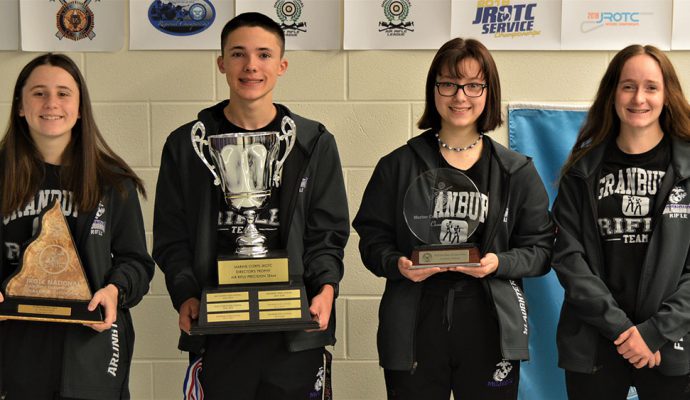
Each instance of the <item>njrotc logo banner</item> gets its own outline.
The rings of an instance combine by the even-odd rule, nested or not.
[[[21,48],[26,51],[116,51],[122,48],[124,35],[124,1],[103,0],[20,0]]]
[[[474,38],[479,39],[488,49],[503,50],[560,50],[561,20],[561,2],[550,0],[452,0],[452,19],[451,32],[453,37]]]
[[[220,35],[224,24],[234,16],[234,0],[130,0],[130,50],[162,50],[166,49],[185,50],[220,50]]]
[[[450,17],[451,5],[450,0],[345,0],[344,31],[344,49],[437,49],[450,38]]]
[[[341,19],[341,9],[339,0],[236,0],[236,14],[253,11],[262,13],[274,19],[282,28],[286,37],[286,50],[327,50],[340,49],[341,35],[340,23]]]
[[[645,44],[655,45],[663,50],[670,50],[673,16],[673,0],[604,1],[596,0],[563,0],[562,9],[562,21],[561,48],[565,50],[619,50],[630,44],[641,41]]]

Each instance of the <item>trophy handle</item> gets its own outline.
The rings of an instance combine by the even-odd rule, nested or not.
[[[202,161],[212,174],[214,178],[213,185],[219,186],[221,182],[220,179],[215,170],[215,167],[208,162],[204,155],[203,149],[204,145],[208,146],[208,142],[205,138],[206,134],[205,126],[201,121],[197,121],[193,126],[191,130],[191,135],[192,145],[196,153]]]
[[[278,138],[279,141],[286,141],[286,148],[280,160],[276,161],[274,174],[273,175],[273,183],[274,187],[279,187],[282,175],[282,171],[283,165],[294,145],[296,138],[296,125],[290,117],[286,116],[285,115],[281,123],[281,128],[282,134],[279,133]],[[289,129],[287,131],[284,127],[288,125]]]

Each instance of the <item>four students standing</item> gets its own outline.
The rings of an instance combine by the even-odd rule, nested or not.
[[[557,235],[549,214],[547,194],[531,160],[500,145],[485,135],[502,124],[500,83],[497,68],[488,50],[476,40],[458,38],[445,43],[434,57],[426,79],[424,112],[417,126],[427,130],[378,162],[353,224],[360,236],[360,252],[366,268],[387,280],[379,311],[378,351],[389,399],[449,398],[517,399],[520,361],[528,359],[527,309],[520,279],[548,272],[554,238],[553,265],[566,292],[558,332],[559,366],[565,369],[568,395],[572,399],[624,399],[630,386],[636,386],[641,399],[689,399],[690,353],[684,341],[690,330],[690,228],[685,217],[690,209],[690,109],[673,66],[662,52],[651,46],[629,46],[613,57],[563,172],[553,212]],[[343,270],[343,252],[349,231],[344,184],[334,137],[320,123],[302,118],[271,99],[276,80],[287,70],[282,29],[268,17],[245,12],[225,25],[217,67],[226,77],[231,98],[198,113],[211,133],[278,130],[283,116],[294,119],[298,131],[295,149],[286,161],[284,183],[271,194],[270,223],[260,227],[272,247],[289,249],[291,268],[303,276],[317,330],[304,332],[189,336],[189,328],[199,314],[199,291],[211,281],[216,256],[244,224],[225,206],[206,169],[189,144],[190,122],[171,134],[164,147],[157,189],[154,228],[154,255],[163,271],[174,307],[179,313],[180,349],[190,352],[190,362],[201,362],[200,382],[207,398],[305,399],[324,395],[323,372],[330,360],[323,347],[334,343],[334,304]],[[134,335],[128,310],[142,299],[154,271],[146,250],[137,191],[144,193],[140,179],[104,142],[95,124],[84,80],[74,63],[63,55],[45,54],[28,63],[17,79],[8,131],[0,146],[4,254],[0,266],[1,281],[16,271],[21,245],[33,235],[33,214],[24,211],[23,218],[6,218],[26,208],[44,191],[70,192],[68,223],[75,239],[98,218],[105,218],[105,231],[76,241],[94,296],[89,307],[103,306],[106,323],[89,326],[17,321],[0,321],[0,395],[4,399],[126,398]],[[415,179],[426,172],[443,169],[457,171],[471,180],[481,199],[473,216],[477,227],[459,240],[476,243],[482,255],[477,265],[414,269],[410,258],[415,247],[423,244],[408,227],[403,210],[406,193]],[[113,333],[121,338],[120,370],[113,379],[98,366],[111,361]]]

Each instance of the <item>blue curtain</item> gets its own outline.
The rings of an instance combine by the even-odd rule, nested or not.
[[[522,362],[519,395],[520,400],[567,400],[563,371],[557,367],[556,328],[563,299],[563,291],[553,271],[541,278],[530,278],[523,280],[529,307],[530,341],[530,362]],[[570,152],[586,113],[585,109],[581,108],[531,105],[532,106],[509,106],[508,122],[510,148],[532,157],[549,195],[551,205],[557,192],[557,182],[561,167]]]

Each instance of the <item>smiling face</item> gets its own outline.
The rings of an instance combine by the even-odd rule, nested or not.
[[[79,117],[80,95],[77,83],[69,73],[60,67],[48,65],[40,65],[33,70],[26,81],[21,93],[21,105],[19,109],[19,115],[25,118],[29,128],[30,134],[35,143],[56,140],[61,140],[66,145],[71,140],[71,132]]]
[[[616,90],[615,103],[615,109],[621,124],[621,133],[631,132],[646,132],[652,130],[658,133],[661,129],[659,122],[659,118],[663,109],[665,99],[663,74],[659,65],[650,55],[642,54],[632,57],[624,63]]]
[[[272,91],[276,84],[278,76],[282,75],[287,70],[287,60],[282,58],[280,42],[278,36],[260,27],[241,27],[229,33],[222,54],[217,61],[220,72],[226,75],[226,79],[229,86],[231,102],[239,101],[248,102],[264,101],[272,105]]]
[[[441,129],[448,131],[466,130],[470,129],[476,131],[476,122],[486,107],[487,90],[485,90],[480,97],[469,97],[464,94],[463,90],[459,90],[454,96],[449,97],[441,96],[436,89],[434,99],[436,108],[441,118]],[[480,65],[474,58],[466,58],[459,62],[458,69],[460,76],[455,76],[449,72],[446,68],[442,69],[440,74],[437,77],[437,82],[449,83],[455,83],[461,85],[472,83],[482,84],[486,83],[481,70]]]

